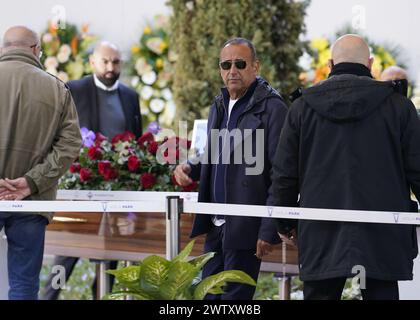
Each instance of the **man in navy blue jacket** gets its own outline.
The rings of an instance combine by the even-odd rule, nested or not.
[[[193,180],[200,180],[199,201],[205,202],[256,205],[265,205],[271,184],[270,177],[271,165],[282,126],[287,112],[287,108],[281,96],[264,80],[258,76],[259,64],[253,44],[248,40],[241,38],[234,38],[225,43],[220,54],[220,73],[226,87],[222,89],[221,94],[217,96],[210,110],[208,122],[208,137],[205,155],[198,164],[183,164],[177,167],[175,174],[177,182],[183,186],[191,184]],[[203,270],[203,278],[224,270],[242,270],[257,280],[262,257],[272,250],[272,245],[280,242],[273,220],[241,216],[197,215],[194,222],[191,237],[207,234],[204,248],[205,252],[217,252],[216,256],[207,263]],[[214,296],[210,295],[206,298],[227,300],[240,299],[252,299],[256,287],[234,283],[228,285],[223,295]],[[251,149],[256,161],[252,162],[246,151]]]

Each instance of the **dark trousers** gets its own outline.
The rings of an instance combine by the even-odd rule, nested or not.
[[[251,250],[223,250],[223,240],[224,226],[218,227],[214,226],[210,232],[207,235],[204,247],[205,253],[210,252],[216,252],[216,255],[204,266],[202,275],[203,279],[211,275],[216,274],[225,270],[239,270],[243,271],[257,281],[259,273],[261,262],[255,255],[255,249]],[[252,300],[256,287],[247,285],[234,283],[229,283],[224,289],[225,293],[221,295],[207,295],[205,299],[208,300]]]
[[[49,220],[39,214],[9,213],[0,212],[0,230],[5,229],[8,245],[8,251],[7,255],[8,269],[9,291],[8,296],[9,300],[37,300],[39,288],[39,277],[42,265],[44,249],[45,230]]]
[[[63,266],[66,272],[65,274],[66,284],[70,277],[77,262],[78,262],[79,258],[62,256],[56,256],[53,262],[53,266],[58,265]],[[52,282],[55,274],[50,274],[47,281],[43,296],[43,300],[57,300],[60,293],[62,289],[54,289],[52,286]],[[96,276],[92,286],[92,296],[95,301],[97,298],[97,294],[96,290],[97,286],[97,279]],[[118,261],[110,261],[110,269],[116,269],[117,267]],[[114,276],[110,276],[110,284],[112,289],[114,281]]]
[[[340,300],[347,278],[335,278],[331,279],[316,281],[304,281],[304,300]],[[361,292],[363,300],[399,300],[399,296],[398,281],[385,281],[368,278],[366,280],[366,289],[362,289]]]

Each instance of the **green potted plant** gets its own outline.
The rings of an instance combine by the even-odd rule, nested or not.
[[[145,259],[138,265],[131,266],[117,270],[109,270],[108,273],[114,275],[122,288],[106,296],[105,299],[112,300],[117,300],[129,296],[135,299],[144,300],[202,300],[208,294],[223,294],[223,288],[227,282],[233,282],[251,285],[256,285],[255,281],[248,275],[242,271],[236,270],[224,271],[203,279],[199,277],[201,270],[206,263],[215,256],[214,252],[205,254],[188,261],[188,258],[194,246],[194,239],[184,249],[178,256],[171,260],[167,260],[162,257],[155,255],[150,256]]]

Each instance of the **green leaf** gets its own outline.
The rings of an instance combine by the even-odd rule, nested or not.
[[[139,284],[141,265],[137,265],[135,266],[131,266],[117,270],[111,270],[105,271],[109,274],[114,275],[117,280],[124,286],[131,290],[135,290],[140,289]]]
[[[138,281],[140,277],[140,273],[141,265],[135,265],[116,270],[107,270],[106,272],[109,274],[114,275],[116,279],[120,282],[129,282]]]
[[[224,293],[223,286],[217,286],[215,287],[214,287],[208,291],[209,294],[213,294],[215,295],[222,294]]]
[[[188,243],[186,247],[172,260],[172,264],[173,263],[180,261],[186,261],[192,250],[194,246],[195,242],[195,240],[192,240],[192,241]]]
[[[193,265],[195,268],[202,269],[202,268],[209,260],[213,258],[216,253],[214,252],[210,252],[195,258],[189,261],[189,263]]]
[[[155,298],[159,298],[159,290],[161,286],[165,281],[168,277],[168,274],[170,262],[167,260],[159,256],[154,255],[150,256],[143,260],[143,263],[140,272],[140,288],[148,294],[155,297]]]
[[[187,262],[178,261],[170,264],[167,280],[163,283],[161,288],[160,293],[163,299],[168,300],[173,300],[178,295],[182,292],[188,287],[191,286],[193,281],[197,275],[200,271],[193,266]]]
[[[203,280],[196,288],[194,292],[194,300],[201,300],[214,288],[218,288],[224,286],[228,282],[232,282],[246,284],[255,286],[256,282],[248,275],[245,272],[237,270],[231,270],[225,271],[219,273],[215,275],[210,276]]]
[[[141,293],[140,291],[117,291],[119,292],[112,293],[107,295],[102,298],[104,300],[121,300],[128,296],[130,296],[138,300],[153,300],[153,298],[145,293]]]

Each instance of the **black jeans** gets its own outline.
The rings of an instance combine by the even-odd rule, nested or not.
[[[304,300],[340,300],[347,278],[335,278],[331,279],[316,281],[304,281]],[[399,296],[398,281],[386,281],[367,278],[366,281],[366,289],[361,290],[363,300],[399,300]]]
[[[226,270],[239,270],[244,271],[257,282],[261,263],[261,260],[255,256],[255,249],[251,250],[236,250],[232,249],[228,250],[223,249],[223,242],[224,226],[218,227],[214,226],[207,235],[204,247],[204,252],[216,252],[216,255],[204,265],[202,274],[203,278],[213,275]],[[252,300],[257,287],[248,285],[236,283],[228,283],[225,289],[225,294],[217,295],[208,294],[205,298],[205,300]]]

